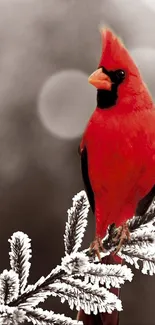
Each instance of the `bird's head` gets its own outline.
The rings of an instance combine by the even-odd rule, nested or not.
[[[147,89],[145,85],[142,80],[140,73],[137,67],[132,58],[120,39],[109,29],[101,29],[102,43],[102,52],[100,62],[97,70],[90,75],[88,81],[97,88],[97,104],[98,108],[108,108],[112,107],[117,104],[120,107],[124,105],[128,106],[128,110],[135,109],[141,109],[137,104],[137,96],[141,96],[143,93],[143,100],[144,98],[143,106],[145,101],[148,102],[151,98]]]

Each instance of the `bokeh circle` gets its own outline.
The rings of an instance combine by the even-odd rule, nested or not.
[[[62,71],[55,74],[48,79],[43,86],[40,93],[38,103],[38,111],[40,119],[46,129],[53,134],[58,137],[66,139],[70,139],[78,137],[82,134],[86,124],[93,111],[95,107],[96,101],[96,91],[94,87],[88,84],[88,75],[80,70],[65,70],[67,71]]]

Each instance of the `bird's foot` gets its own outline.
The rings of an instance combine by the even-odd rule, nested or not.
[[[118,242],[118,244],[115,250],[115,254],[117,254],[121,248],[124,243],[128,240],[130,239],[130,233],[127,223],[124,223],[123,225],[118,228],[118,230],[117,234],[113,240],[113,242]]]
[[[90,252],[97,256],[99,260],[100,262],[101,260],[100,252],[104,252],[105,250],[102,243],[102,239],[100,237],[96,237],[94,241],[90,244]]]

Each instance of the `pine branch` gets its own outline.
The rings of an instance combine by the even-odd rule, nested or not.
[[[92,311],[95,315],[99,312],[106,312],[111,313],[115,309],[122,310],[121,301],[115,295],[111,293],[105,288],[100,288],[95,285],[85,283],[78,279],[74,279],[65,277],[67,278],[63,278],[63,283],[59,282],[52,285],[50,287],[52,290],[52,296],[58,296],[61,298],[61,302],[68,301],[70,308],[73,309],[74,307],[78,310],[83,309],[86,314],[90,314]]]
[[[147,274],[151,275],[155,274],[155,245],[154,243],[148,244],[143,243],[140,247],[139,245],[131,246],[127,245],[124,247],[122,249],[119,253],[119,256],[123,258],[127,262],[133,265],[138,269],[139,269],[139,261],[141,261],[143,265],[142,270],[141,270],[143,274]]]
[[[109,292],[104,288],[100,288],[88,283],[76,279],[69,280],[63,276],[67,273],[74,274],[84,274],[89,271],[93,271],[93,265],[88,262],[88,258],[82,253],[76,253],[69,256],[64,257],[62,261],[62,269],[61,266],[52,271],[49,276],[45,278],[43,276],[34,286],[28,286],[23,295],[22,295],[16,300],[11,303],[10,306],[17,306],[17,305],[21,308],[34,307],[45,300],[48,296],[52,295],[61,297],[62,300],[67,300],[72,309],[74,305],[77,308],[83,308],[86,313],[93,311],[94,313],[98,311],[97,310],[110,312],[116,308],[121,311],[121,303],[119,299],[114,295]],[[116,267],[115,272],[121,276],[121,270]],[[122,284],[125,280],[125,275],[123,279],[123,271],[122,273]],[[129,278],[129,271],[127,277],[126,275],[126,279]],[[117,284],[119,281],[121,284],[121,280],[117,280]],[[127,267],[124,266],[123,268],[127,270]],[[112,275],[110,281],[112,283]],[[94,271],[96,266],[94,265]],[[131,271],[130,276],[131,278]]]
[[[66,317],[62,314],[55,314],[51,311],[44,310],[40,308],[35,309],[31,308],[27,308],[25,309],[28,320],[31,321],[35,325],[41,325],[39,324],[46,325],[54,324],[59,325],[82,325],[83,323],[79,321],[79,322],[68,317]]]
[[[73,253],[69,255],[67,255],[63,258],[62,259],[61,267],[63,268],[66,273],[71,274],[79,273],[80,274],[84,272],[85,273],[88,267],[89,263],[89,259],[84,252],[76,252],[78,253]]]
[[[16,272],[18,274],[19,280],[19,291],[20,293],[24,292],[25,287],[27,283],[27,281],[29,274],[29,270],[31,265],[29,261],[29,260],[31,256],[31,247],[30,240],[28,236],[22,232],[18,231],[12,235],[11,239],[9,239],[10,245],[11,250],[9,254],[10,258],[10,263],[12,270]]]
[[[64,234],[65,254],[69,254],[77,252],[81,245],[83,236],[84,236],[85,229],[87,225],[87,217],[89,210],[89,204],[85,191],[82,191],[73,197],[73,205],[68,211],[68,220],[66,224],[65,235]]]
[[[21,309],[21,310],[15,307],[11,307],[4,305],[0,305],[0,325],[17,325],[22,323],[27,319],[26,317],[26,313],[25,311]]]
[[[70,274],[74,274],[77,272],[82,272],[87,269],[86,268],[88,263],[88,257],[86,257],[84,253],[73,253],[73,254],[65,256],[62,260],[62,264],[61,266],[57,266],[46,278],[42,277],[37,281],[35,285],[28,286],[24,292],[23,294],[22,294],[15,300],[9,305],[12,306],[19,306],[17,305],[24,306],[32,306],[30,305],[37,306],[40,302],[44,302],[50,295],[52,295],[51,289],[49,289],[49,285],[62,278],[62,276],[69,273]]]
[[[65,271],[59,266],[57,266],[46,278],[42,277],[33,285],[27,287],[24,293],[19,296],[19,297],[9,304],[9,306],[27,306],[31,305],[35,306],[42,302],[48,297],[51,295],[51,291],[49,289],[49,284],[51,284],[53,283],[64,275],[65,275]]]
[[[130,232],[132,232],[136,230],[137,229],[138,229],[143,225],[145,225],[151,222],[152,224],[155,223],[155,198],[154,198],[151,204],[150,205],[150,206],[146,212],[146,213],[141,216],[134,216],[132,219],[128,220],[128,225]]]
[[[86,274],[84,278],[86,283],[90,283],[94,284],[99,285],[99,284],[104,285],[108,288],[112,287],[121,288],[119,287],[126,282],[127,280],[131,282],[133,277],[133,273],[132,273],[130,268],[129,268],[125,265],[112,265],[98,264],[90,263],[89,265],[90,267],[87,274]]]
[[[12,270],[8,271],[6,270],[5,269],[1,275],[0,273],[0,303],[3,304],[9,304],[12,300],[17,298],[18,297],[19,289],[19,282],[18,275]]]
[[[149,223],[149,222],[154,223],[155,221],[155,213],[154,208],[152,211],[152,209],[144,215],[142,216],[134,216],[132,219],[128,220],[128,226],[131,233],[138,229],[142,226]]]
[[[27,235],[20,232],[14,233],[10,241],[11,248],[10,257],[11,271],[4,271],[0,276],[0,302],[7,305],[0,306],[0,324],[17,324],[26,320],[30,321],[34,324],[41,325],[59,324],[66,325],[74,324],[77,325],[77,321],[74,321],[62,315],[56,315],[52,312],[45,311],[37,307],[40,302],[44,302],[50,295],[60,297],[61,302],[67,301],[71,309],[75,307],[78,311],[81,308],[87,314],[105,312],[111,313],[115,309],[122,310],[121,300],[116,296],[107,290],[111,287],[119,288],[126,280],[131,281],[133,276],[131,270],[126,266],[100,264],[98,260],[90,249],[79,252],[87,221],[88,207],[89,206],[85,192],[83,191],[73,198],[73,205],[68,214],[68,220],[64,237],[65,247],[65,257],[62,258],[61,265],[52,270],[46,277],[42,277],[33,285],[26,286],[29,273],[31,252],[30,241]],[[143,265],[142,272],[150,275],[155,274],[155,227],[154,204],[144,217],[135,217],[127,222],[131,232],[130,239],[126,239],[118,253],[123,259],[139,268],[139,260]],[[102,239],[105,250],[101,255],[106,256],[115,250],[119,242],[119,236],[121,228],[116,228],[114,224],[108,227],[106,236]]]

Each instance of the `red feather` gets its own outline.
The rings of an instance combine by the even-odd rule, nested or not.
[[[108,69],[110,70],[114,70],[120,68],[125,68],[125,70],[128,64],[130,71],[130,73],[134,74],[135,75],[140,76],[140,75],[139,71],[130,55],[129,54],[127,50],[124,46],[123,43],[111,30],[107,29],[102,29],[101,32],[102,47],[102,51],[99,66],[103,66]]]

